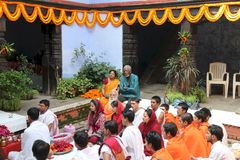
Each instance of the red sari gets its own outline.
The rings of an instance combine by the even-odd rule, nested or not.
[[[148,132],[152,131],[156,131],[161,137],[161,127],[157,120],[156,115],[154,112],[155,111],[153,111],[149,120],[148,123],[143,122],[139,125],[139,129],[142,134],[142,137],[145,144],[145,138],[148,133]],[[150,152],[145,146],[144,151],[146,156],[150,156],[154,153],[152,152]],[[161,140],[162,148],[164,148],[164,143],[162,137]]]
[[[111,119],[116,121],[118,125],[118,134],[122,129],[122,113],[124,109],[124,108],[123,104],[119,101],[118,102],[117,113],[115,113],[113,114]]]
[[[98,139],[98,138],[102,136],[102,134],[104,127],[104,122],[105,120],[102,106],[99,100],[94,100],[97,101],[96,112],[92,112],[91,110],[88,116],[87,129],[88,127],[88,133],[90,137],[89,141],[93,143],[96,143]],[[97,134],[95,135],[91,137],[92,134]]]

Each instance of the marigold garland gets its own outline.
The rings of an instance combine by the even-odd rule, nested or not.
[[[100,90],[98,89],[92,89],[87,92],[81,95],[82,98],[96,99],[102,97],[102,94]]]
[[[237,12],[233,14],[230,10],[230,6],[234,5],[239,7],[240,5],[240,2],[230,2],[216,3],[204,4],[188,6],[183,6],[162,8],[140,9],[131,10],[113,11],[81,10],[67,9],[57,8],[35,4],[32,4],[20,2],[16,2],[0,1],[0,18],[3,14],[11,21],[15,21],[19,19],[22,15],[27,22],[31,23],[35,21],[37,17],[45,24],[52,23],[59,25],[63,24],[72,25],[75,21],[79,26],[85,25],[90,28],[94,27],[98,23],[101,27],[105,27],[110,21],[113,26],[117,27],[124,23],[128,25],[132,25],[138,21],[142,26],[146,26],[152,21],[157,25],[161,25],[168,20],[174,24],[179,24],[185,19],[192,23],[197,23],[201,18],[205,17],[208,21],[213,22],[218,21],[223,15],[230,21],[236,21],[240,19],[240,6]],[[213,15],[210,11],[210,7],[218,7],[218,11]],[[26,8],[27,7],[34,8],[31,14],[27,13]],[[175,17],[173,13],[174,10],[181,10],[179,15]],[[198,12],[193,16],[190,11],[192,9],[198,9]],[[12,13],[9,9],[10,5],[16,5],[15,9]],[[163,11],[164,13],[162,17],[158,17],[157,11]],[[142,12],[148,12],[148,16],[145,18],[142,17]],[[128,18],[130,13],[133,14],[133,18]],[[100,14],[107,14],[103,19]],[[56,9],[59,13],[59,15],[55,15]],[[43,14],[43,10],[47,10],[45,15]],[[114,17],[115,14],[121,15],[118,17]],[[78,16],[80,12],[83,16]],[[88,16],[92,13],[92,17]]]

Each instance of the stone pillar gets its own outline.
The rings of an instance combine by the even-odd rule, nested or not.
[[[57,83],[57,79],[61,77],[62,73],[62,47],[61,43],[62,39],[61,34],[61,26],[56,26],[51,24],[49,25],[43,25],[43,29],[42,30],[44,34],[44,54],[42,59],[43,69],[43,92],[48,95],[55,95],[56,91]]]
[[[191,37],[188,46],[189,44],[190,51],[189,49],[190,55],[190,57],[194,65],[196,65],[195,58],[196,60],[196,49],[197,45],[196,36],[195,29],[191,23],[190,23],[186,20],[184,20],[181,24],[181,31],[189,32],[191,35]]]
[[[6,19],[3,15],[0,19],[0,42],[4,42],[5,40],[6,25]],[[4,56],[0,55],[0,71],[3,71],[7,69],[7,62]]]
[[[56,92],[57,85],[58,79],[62,77],[62,37],[61,26],[54,26],[52,33],[52,48],[51,63],[51,72],[54,76],[50,79],[51,81],[51,90],[50,88],[51,94],[55,94]]]
[[[129,26],[125,24],[123,24],[123,65],[124,65],[128,64],[132,66],[133,73],[139,74],[138,73],[138,62],[137,45],[137,36],[135,32],[134,34],[134,30],[133,27]]]
[[[42,31],[44,35],[44,51],[42,59],[43,73],[42,72],[43,84],[43,93],[47,95],[50,95],[50,73],[49,75],[50,69],[49,71],[50,66],[50,62],[51,46],[51,38],[50,29],[50,25],[44,25],[43,23],[42,27]]]

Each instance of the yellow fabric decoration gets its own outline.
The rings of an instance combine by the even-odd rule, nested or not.
[[[104,27],[110,23],[116,27],[120,26],[122,23],[126,23],[128,25],[132,25],[137,22],[142,26],[146,26],[152,21],[157,25],[163,25],[167,20],[174,24],[179,24],[185,19],[191,23],[197,23],[200,19],[204,17],[211,22],[215,22],[223,16],[225,16],[227,20],[232,21],[236,21],[240,19],[240,6],[240,2],[232,2],[214,3],[195,5],[185,6],[171,7],[161,8],[139,9],[132,10],[112,11],[85,10],[66,9],[40,5],[36,4],[32,4],[20,2],[16,2],[0,1],[0,18],[4,15],[11,21],[16,21],[20,18],[21,14],[27,22],[31,23],[35,21],[37,17],[45,24],[53,23],[56,25],[60,25],[62,24],[71,25],[76,22],[79,26],[85,25],[90,28],[94,27],[98,23],[100,27]],[[234,13],[230,12],[230,5],[239,6],[238,12]],[[146,18],[141,17],[143,12],[149,12]],[[162,10],[163,14],[162,17],[158,17],[157,12]],[[32,13],[27,13],[26,7],[32,8]],[[197,9],[197,13],[194,15],[192,15],[191,10],[193,9]],[[174,16],[173,12],[176,10],[179,10],[179,15]],[[217,8],[215,13],[210,12],[212,7]],[[9,8],[11,6],[16,6],[14,11],[10,11]],[[106,14],[105,18],[101,18],[101,14]],[[129,14],[132,14],[132,18],[129,18]],[[55,15],[57,10],[58,15]],[[89,17],[92,13],[92,18]]]

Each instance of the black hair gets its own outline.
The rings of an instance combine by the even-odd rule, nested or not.
[[[149,108],[144,111],[147,113],[148,117],[151,117],[153,110]]]
[[[36,157],[37,160],[46,160],[48,156],[50,148],[50,145],[42,140],[37,140],[33,143],[32,150],[34,157]]]
[[[206,117],[211,117],[212,116],[211,112],[208,108],[204,107],[205,108],[201,108],[200,111],[203,111],[205,113]]]
[[[116,100],[112,102],[111,105],[113,107],[118,107],[118,101]]]
[[[88,134],[84,131],[77,131],[74,135],[73,137],[74,141],[79,147],[84,148],[87,146],[88,142]]]
[[[118,74],[116,70],[113,69],[109,71],[109,75],[112,71],[113,73],[114,71],[115,77],[118,77]]]
[[[159,105],[161,102],[161,98],[158,96],[154,96],[150,99],[154,99]]]
[[[31,107],[33,108],[28,109],[27,114],[33,121],[36,120],[38,120],[39,116],[39,109],[35,107]]]
[[[50,101],[46,99],[44,99],[42,100],[38,103],[43,104],[49,108],[50,104]]]
[[[173,137],[175,137],[178,131],[178,129],[175,123],[171,122],[167,122],[169,123],[165,123],[163,126],[163,128],[166,134],[171,133],[169,134]]]
[[[156,151],[162,148],[161,140],[161,136],[155,131],[150,131],[146,136],[146,140],[148,144],[152,144],[152,148]]]
[[[131,107],[131,104],[129,100],[125,107],[123,111],[124,112],[128,111]]]
[[[218,140],[221,141],[222,141],[223,137],[223,131],[221,127],[217,125],[212,125],[208,127],[208,129],[211,135],[215,135]]]
[[[97,112],[99,108],[99,106],[97,100],[92,99],[90,102],[91,103],[93,103],[96,108]],[[94,112],[91,113],[94,114]]]
[[[141,99],[137,97],[132,97],[132,99],[131,97],[129,101],[131,101],[129,102],[134,101],[138,103],[142,100]]]
[[[128,110],[122,113],[123,117],[128,119],[128,121],[132,123],[134,121],[135,115],[133,111],[132,110]]]
[[[183,123],[184,122],[188,122],[188,124],[191,124],[193,120],[193,117],[191,113],[186,113],[182,115],[180,116],[182,117],[180,117]]]
[[[181,108],[187,112],[189,107],[187,103],[183,102],[181,102],[177,105],[180,106],[181,106]]]
[[[118,134],[118,125],[116,121],[115,120],[111,120],[109,121],[105,121],[104,126],[105,129],[110,131],[112,135],[117,134]]]
[[[163,107],[168,111],[169,109],[169,105],[165,103],[160,106]]]
[[[206,120],[206,114],[202,111],[196,111],[194,114],[197,118],[201,120],[201,122],[205,122]]]

